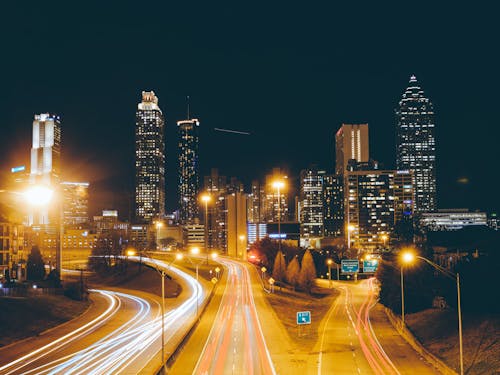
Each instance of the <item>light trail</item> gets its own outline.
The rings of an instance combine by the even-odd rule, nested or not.
[[[215,131],[231,133],[235,134],[246,135],[251,135],[251,133],[242,131],[238,131],[234,130],[219,128],[214,128]]]
[[[128,299],[138,306],[137,311],[131,319],[101,339],[84,349],[22,372],[26,374],[95,374],[112,373],[117,374],[127,372],[127,367],[132,365],[137,366],[137,358],[153,357],[161,349],[157,349],[161,334],[161,316],[158,312],[154,317],[150,318],[151,307],[150,303],[141,298],[127,294],[109,291],[96,291],[113,300],[113,306],[119,303],[119,299]],[[147,258],[142,258],[142,262],[149,265],[166,269],[175,274],[186,282],[190,293],[188,298],[180,306],[165,313],[165,332],[169,333],[171,337],[181,329],[185,323],[189,322],[197,305],[196,295],[201,301],[205,297],[200,283],[183,271],[171,267],[163,261]],[[62,337],[50,344],[1,367],[0,370],[10,368],[5,374],[10,374],[18,371],[51,353],[55,350],[63,347],[79,337],[89,333],[83,330],[89,323],[71,333]],[[73,337],[77,331],[81,331],[81,335]],[[144,355],[146,351],[154,353],[148,356]],[[143,360],[143,368],[148,362]],[[98,317],[91,322],[102,318]],[[12,367],[19,363],[17,368]]]
[[[252,292],[249,272],[246,267],[236,262],[225,259],[219,259],[228,269],[228,279],[218,311],[209,335],[197,363],[193,374],[204,374],[239,373],[252,374],[275,375],[276,373],[266,344],[258,317]]]

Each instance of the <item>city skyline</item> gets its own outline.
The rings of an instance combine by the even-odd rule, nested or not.
[[[206,26],[219,16],[202,8],[192,13],[195,21],[182,35],[177,32],[178,21],[160,10],[150,22],[156,26],[148,45],[166,36],[170,54],[186,56],[181,65],[160,54],[158,63],[151,64],[148,72],[135,67],[137,60],[128,47],[136,42],[144,25],[139,21],[128,28],[119,21],[96,15],[85,20],[83,11],[75,25],[60,16],[68,33],[60,35],[51,27],[32,34],[35,17],[52,10],[62,16],[61,9],[37,9],[34,4],[33,11],[26,13],[16,28],[24,29],[5,44],[11,58],[1,62],[3,70],[11,72],[5,82],[7,89],[0,104],[4,117],[4,137],[1,169],[3,175],[20,162],[29,165],[26,145],[33,114],[49,111],[59,114],[64,124],[62,156],[66,180],[90,181],[93,214],[104,208],[118,208],[121,216],[130,208],[130,199],[133,194],[133,150],[134,108],[138,91],[154,90],[161,99],[166,113],[166,148],[175,150],[175,123],[185,117],[185,96],[190,95],[193,116],[203,119],[200,129],[200,176],[208,175],[211,168],[217,167],[223,175],[240,177],[248,188],[252,178],[262,178],[273,166],[291,170],[290,179],[298,187],[299,171],[313,163],[330,172],[334,167],[334,133],[342,123],[368,123],[370,127],[370,153],[387,168],[395,168],[394,111],[410,75],[415,74],[436,107],[437,179],[439,208],[466,207],[497,211],[499,204],[495,191],[478,166],[494,170],[494,137],[484,138],[469,129],[479,121],[487,126],[495,123],[493,100],[494,58],[489,57],[487,23],[467,32],[460,31],[458,19],[466,13],[457,9],[458,17],[446,18],[445,8],[438,8],[430,15],[422,36],[427,42],[426,49],[417,53],[402,42],[407,39],[402,24],[418,24],[424,12],[403,7],[386,26],[380,26],[384,19],[374,19],[361,15],[360,28],[351,36],[328,27],[343,29],[357,13],[345,7],[339,10],[348,17],[342,22],[312,22],[304,15],[304,28],[295,29],[283,18],[277,23],[285,32],[273,27],[275,7],[258,16],[263,20],[261,29],[250,35],[246,32],[249,16],[244,16],[239,9],[228,9],[226,16],[233,31],[230,36],[222,28]],[[51,37],[61,50],[60,59],[31,65],[24,54],[46,51],[38,38]],[[167,152],[167,211],[177,208],[176,154]],[[125,6],[119,12],[123,19],[131,19],[133,11]],[[215,127],[247,132],[251,135],[217,132]],[[327,5],[323,10],[325,21],[338,9]],[[298,18],[300,11],[290,8],[283,10],[291,18]],[[82,62],[75,60],[80,50],[89,52]],[[446,28],[456,33],[449,39],[441,30]],[[102,56],[97,63],[90,58],[91,54]],[[44,87],[44,95],[37,95],[39,85]],[[117,40],[107,52],[108,40]],[[113,33],[113,25],[123,32],[118,35]],[[484,59],[471,58],[479,51]],[[467,152],[456,152],[460,148],[471,150]],[[461,92],[459,98],[449,93]],[[97,30],[104,36],[97,39]],[[77,74],[73,66],[81,67]]]

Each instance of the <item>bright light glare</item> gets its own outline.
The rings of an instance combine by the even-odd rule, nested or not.
[[[348,229],[349,231],[353,231],[355,228],[355,226],[353,225],[348,225]]]
[[[211,255],[212,259],[216,259],[218,256],[218,254],[214,252],[212,252]]]
[[[331,265],[333,263],[332,259],[328,259],[327,262],[328,265]]]
[[[183,259],[183,254],[181,253],[177,253],[176,255],[176,259],[179,260]]]
[[[413,262],[415,258],[414,254],[408,251],[402,254],[402,259],[404,263],[409,263]]]
[[[53,196],[54,192],[53,190],[47,187],[43,186],[33,186],[24,192],[24,195],[29,204],[38,206],[42,206],[48,204],[51,200]]]
[[[192,253],[190,254],[196,255],[200,253],[200,249],[197,247],[193,247],[190,252]]]
[[[207,201],[208,203],[211,199],[211,196],[207,194],[203,194],[201,197],[201,200],[206,203]]]
[[[278,189],[280,189],[284,187],[285,185],[283,181],[276,181],[272,183],[273,188]]]
[[[135,256],[136,254],[135,250],[129,249],[131,250],[127,250],[127,256]]]

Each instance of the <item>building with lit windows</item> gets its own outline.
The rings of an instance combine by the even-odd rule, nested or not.
[[[335,171],[337,175],[343,175],[346,170],[349,160],[354,160],[357,162],[369,162],[369,137],[368,124],[342,124],[335,136],[336,164]]]
[[[279,168],[274,168],[271,174],[266,175],[264,187],[263,185],[260,200],[260,207],[261,211],[260,215],[263,222],[278,222],[278,214],[280,217],[280,221],[284,222],[289,220],[288,192],[290,188],[287,184],[287,175]],[[279,197],[277,189],[273,187],[273,183],[278,180],[284,181],[285,185],[279,192]]]
[[[199,156],[198,152],[199,140],[199,123],[198,119],[190,119],[177,122],[179,145],[178,143],[179,151],[178,157],[179,159],[179,211],[179,217],[181,224],[186,224],[191,223],[198,217],[199,173]]]
[[[414,208],[416,212],[434,211],[437,207],[436,194],[436,166],[435,121],[433,105],[425,95],[414,75],[412,75],[408,86],[403,95],[396,110],[396,165],[398,170],[409,170],[414,178],[415,200]]]
[[[208,210],[207,237],[207,244],[209,249],[226,249],[227,245],[227,230],[226,223],[227,219],[226,198],[228,188],[226,176],[219,175],[218,169],[212,167],[210,176],[204,176],[204,192],[210,195],[210,200],[207,206]]]
[[[344,214],[347,228],[352,228],[350,235],[351,247],[368,250],[385,245],[387,239],[397,223],[404,215],[413,215],[413,194],[412,175],[409,171],[386,170],[373,169],[360,164],[351,166],[353,168],[345,173],[345,207]]]
[[[312,240],[324,237],[324,211],[323,207],[324,197],[324,181],[325,171],[318,171],[316,167],[312,167],[301,171],[300,176],[299,216],[301,245],[308,246]]]
[[[61,182],[61,188],[63,195],[63,205],[64,225],[76,225],[88,223],[89,220],[88,215],[88,193],[89,183],[85,182]]]
[[[136,113],[135,146],[135,214],[137,220],[141,222],[150,222],[155,218],[162,218],[165,214],[165,155],[164,132],[164,117],[158,103],[158,99],[153,91],[142,91],[142,101],[138,105]]]
[[[45,113],[34,116],[32,135],[31,164],[29,182],[30,184],[43,185],[53,189],[57,189],[60,181],[61,168],[61,121],[59,116]],[[28,220],[28,224],[37,226],[57,223],[58,212],[49,212],[48,207],[42,207],[30,212]]]
[[[343,235],[344,231],[344,213],[343,176],[341,175],[326,174],[323,178],[324,188],[324,199],[323,203],[324,217],[324,229],[325,237],[339,237]]]
[[[430,231],[443,231],[458,230],[470,226],[487,226],[488,224],[487,214],[484,212],[474,211],[470,211],[467,209],[441,209],[433,212],[422,213],[419,218],[420,225]]]

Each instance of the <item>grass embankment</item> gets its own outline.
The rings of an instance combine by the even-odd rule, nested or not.
[[[473,315],[469,313],[463,313],[463,338],[464,372],[469,375],[478,374],[491,374],[500,373],[500,345],[499,341],[500,335],[500,317],[496,315]],[[459,346],[457,312],[450,309],[444,310],[431,309],[406,316],[406,323],[415,336],[428,350],[441,359],[451,368],[459,372]]]
[[[298,349],[305,351],[312,350],[318,339],[319,325],[335,299],[340,293],[334,289],[318,288],[314,288],[312,294],[308,294],[286,289],[279,290],[279,287],[275,287],[275,292],[267,295],[270,303],[286,329],[288,333],[297,345]],[[300,311],[311,311],[311,324],[300,326],[300,332],[296,319],[296,313]]]
[[[19,297],[15,298],[5,297],[0,298],[0,347],[21,339],[37,335],[45,330],[63,323],[81,314],[86,310],[90,303],[89,301],[75,301],[63,296],[38,296],[34,297]]]

